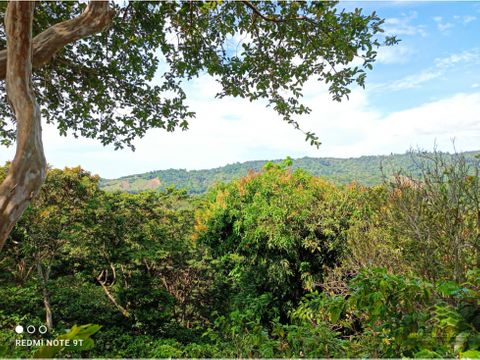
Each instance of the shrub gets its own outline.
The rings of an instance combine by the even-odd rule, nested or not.
[[[391,274],[383,269],[366,270],[363,271],[349,283],[349,293],[342,295],[330,295],[315,293],[308,295],[293,314],[293,318],[308,320],[313,324],[324,322],[330,324],[331,328],[341,331],[344,337],[349,337],[348,355],[356,357],[457,357],[468,352],[470,356],[480,349],[480,334],[477,321],[480,316],[478,308],[480,278],[477,271],[468,273],[469,280],[461,285],[451,282],[441,282],[434,284],[415,278]]]

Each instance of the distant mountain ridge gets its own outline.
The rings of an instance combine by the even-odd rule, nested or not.
[[[186,189],[190,194],[202,194],[212,185],[219,182],[227,182],[245,176],[250,171],[260,171],[268,161],[264,160],[230,164],[225,166],[211,169],[198,170],[173,169],[153,171],[141,174],[130,175],[116,179],[102,179],[99,186],[106,191],[117,191],[138,192],[146,190],[161,190],[173,186]],[[292,169],[301,168],[316,176],[320,176],[340,184],[346,184],[354,181],[367,186],[378,184],[382,181],[382,170],[387,174],[403,169],[408,172],[415,173],[416,167],[410,153],[400,154],[369,156],[363,156],[356,158],[316,158],[306,157],[293,160]],[[480,154],[479,150],[460,153],[470,162],[479,161],[474,156]],[[278,163],[284,160],[272,160],[273,163]]]

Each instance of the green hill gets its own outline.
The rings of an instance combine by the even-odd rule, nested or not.
[[[236,163],[212,169],[200,170],[171,169],[154,171],[146,173],[126,176],[116,179],[102,179],[100,185],[104,190],[111,191],[121,190],[134,193],[145,190],[161,190],[174,185],[178,188],[186,188],[190,194],[202,194],[213,184],[219,182],[227,182],[245,175],[250,171],[258,171],[269,161],[250,161],[242,163]],[[369,186],[382,182],[382,166],[384,173],[388,174],[401,169],[409,173],[415,174],[417,166],[410,153],[405,154],[394,154],[387,156],[366,156],[345,159],[335,158],[314,158],[306,157],[293,160],[293,169],[301,168],[317,176],[324,177],[336,183],[346,184],[354,181]],[[480,151],[464,152],[463,154],[468,162],[478,161],[475,157]],[[277,163],[283,160],[275,160],[271,162]]]

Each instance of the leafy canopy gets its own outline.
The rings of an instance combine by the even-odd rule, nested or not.
[[[204,206],[197,214],[196,235],[199,241],[210,248],[214,257],[220,260],[221,266],[232,286],[230,293],[238,295],[239,302],[251,307],[255,304],[270,311],[277,311],[282,318],[295,305],[306,292],[315,288],[321,283],[326,269],[335,266],[340,260],[345,244],[345,233],[352,210],[348,196],[335,188],[332,184],[311,176],[300,170],[291,173],[284,168],[290,164],[288,161],[282,165],[268,164],[262,173],[254,173],[228,185],[212,190],[207,196],[208,200]]]
[[[382,20],[374,13],[365,16],[359,9],[352,12],[338,10],[335,2],[219,1],[177,1],[173,2],[130,2],[127,6],[116,3],[111,5],[117,12],[110,29],[102,33],[76,42],[65,47],[44,67],[34,70],[34,81],[37,95],[46,123],[55,123],[60,133],[99,139],[104,145],[113,143],[115,147],[132,146],[132,139],[142,137],[149,128],[162,128],[173,132],[176,128],[187,129],[189,120],[196,114],[187,107],[184,85],[186,81],[204,74],[212,75],[222,86],[216,97],[233,96],[251,100],[264,99],[286,121],[299,128],[295,115],[307,114],[310,110],[299,101],[304,83],[311,77],[328,83],[333,99],[339,101],[350,92],[349,86],[355,83],[364,87],[367,68],[371,69],[379,46],[395,44],[397,40],[391,37],[380,38]],[[79,15],[87,5],[75,2],[45,2],[37,4],[34,20],[34,36],[54,24]],[[6,103],[0,103],[0,143],[9,145],[15,138],[14,123],[11,111]],[[316,145],[320,144],[314,133],[306,132],[307,140]],[[0,29],[0,45],[5,47],[6,41],[4,29]],[[355,66],[352,62],[356,58],[361,59],[361,66]],[[0,16],[5,14],[6,4],[0,6]],[[0,92],[4,94],[5,90],[2,83]]]

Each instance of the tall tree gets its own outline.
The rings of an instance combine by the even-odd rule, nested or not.
[[[12,242],[5,247],[5,258],[11,258],[16,266],[11,266],[10,270],[15,277],[22,282],[26,281],[28,277],[36,274],[38,285],[44,305],[46,324],[49,329],[53,328],[54,315],[50,300],[51,290],[51,282],[56,275],[52,268],[62,262],[61,254],[66,252],[85,236],[86,228],[92,225],[88,216],[99,194],[98,185],[98,177],[93,176],[79,168],[67,168],[63,170],[54,169],[48,171],[46,181],[40,192],[32,202],[18,223],[11,235]]]
[[[143,136],[149,127],[163,128],[169,131],[188,128],[188,119],[195,115],[185,104],[184,82],[205,73],[214,77],[222,85],[217,97],[234,96],[251,100],[264,99],[289,123],[300,130],[295,115],[307,114],[311,110],[299,101],[304,83],[311,77],[327,83],[334,100],[339,101],[350,92],[349,88],[354,82],[364,87],[367,68],[371,69],[379,46],[395,44],[397,40],[391,37],[380,38],[382,20],[374,13],[365,16],[358,8],[351,12],[338,10],[335,2],[254,2],[245,1],[222,1],[130,2],[124,5],[94,2],[88,4],[55,2],[38,3],[34,12],[34,3],[14,1],[0,7],[5,12],[6,32],[0,34],[0,43],[6,45],[6,50],[0,53],[0,79],[6,78],[6,91],[10,105],[0,103],[0,141],[7,145],[16,138],[17,151],[6,179],[0,186],[0,249],[14,225],[32,198],[38,191],[45,177],[45,162],[42,143],[40,113],[47,123],[55,123],[60,133],[99,139],[104,144],[114,144],[115,148],[130,146],[134,138]],[[316,135],[305,131],[306,139],[316,146],[320,144]],[[152,82],[160,66],[166,65],[166,70]],[[363,63],[357,66],[353,62],[358,57]]]

